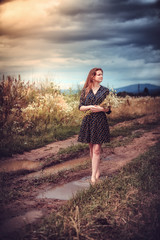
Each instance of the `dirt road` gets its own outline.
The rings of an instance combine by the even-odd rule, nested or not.
[[[70,165],[70,169],[66,170],[64,175],[60,175],[57,182],[43,182],[39,185],[33,184],[33,181],[29,182],[29,175],[26,174],[24,180],[24,175],[18,177],[14,176],[15,177],[10,178],[7,184],[10,185],[7,189],[11,191],[14,187],[18,190],[22,189],[23,194],[10,203],[4,203],[1,209],[0,216],[1,214],[1,219],[0,219],[2,236],[7,236],[3,239],[10,239],[9,236],[14,232],[18,231],[27,224],[30,224],[46,216],[52,212],[57,211],[60,206],[64,204],[67,201],[49,198],[38,199],[37,195],[47,189],[61,185],[71,181],[81,179],[81,178],[90,176],[91,172],[90,165],[84,169],[72,171],[68,171],[73,167],[71,162]],[[129,142],[126,144],[122,144],[113,148],[109,148],[105,147],[103,150],[101,165],[100,164],[102,177],[106,177],[117,172],[122,167],[133,159],[137,157],[141,154],[145,152],[148,148],[156,143],[160,137],[160,125],[158,125],[153,129],[149,130],[146,132],[142,129],[136,130],[141,133],[139,136],[134,138],[133,141]],[[58,152],[60,148],[64,148],[77,143],[77,135],[67,140],[54,143],[50,144],[43,148],[26,153],[22,155],[16,155],[11,159],[7,159],[4,161],[13,161],[17,160],[19,161],[23,160],[34,161],[49,157],[54,152],[55,155]],[[134,123],[140,123],[138,124],[149,123],[154,123],[157,118],[158,120],[160,116],[158,114],[143,117],[135,120],[121,123],[117,124],[114,128],[128,126]],[[44,177],[43,171],[39,171],[38,176],[32,176],[33,180],[36,177],[40,178]],[[119,137],[115,140],[120,143],[124,141],[124,137]],[[83,157],[87,161],[89,161],[89,156],[87,155]],[[78,159],[80,164],[80,158],[75,158]],[[3,230],[7,228],[7,232]],[[75,159],[71,160],[74,161]]]

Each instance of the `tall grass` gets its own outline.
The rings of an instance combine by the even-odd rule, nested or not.
[[[80,124],[84,114],[78,110],[80,90],[76,93],[69,91],[67,94],[61,93],[60,89],[52,82],[47,82],[38,86],[34,83],[32,84],[23,82],[19,76],[18,80],[9,76],[0,83],[0,156],[7,156],[17,152],[21,152],[42,146],[53,141],[64,139],[74,134],[78,133]],[[116,107],[112,107],[112,113],[108,116],[109,122],[113,123],[127,119],[132,119],[142,115],[155,113],[159,111],[160,97],[153,98],[147,97],[136,98],[132,97],[120,98],[114,95],[113,96],[114,100],[116,100]]]
[[[112,113],[111,118],[115,119],[116,118],[124,117],[125,116],[126,118],[130,116],[135,117],[133,116],[137,116],[149,114],[154,114],[159,112],[160,101],[160,97],[152,97],[148,96],[144,97],[132,97],[128,96],[122,99],[120,97],[119,99],[121,102],[118,107],[114,108],[114,110]]]
[[[160,235],[159,226],[160,207],[159,203],[160,195],[159,155],[160,153],[160,143],[158,143],[152,147],[145,153],[135,159],[115,175],[107,178],[99,184],[92,186],[87,190],[80,192],[63,207],[59,211],[51,214],[40,224],[27,231],[26,236],[22,239],[33,239],[37,240],[42,239],[63,239],[67,240],[74,239],[88,239],[96,240],[100,239],[121,240],[158,240]]]
[[[77,116],[78,112],[77,103],[78,103],[77,96],[73,95],[70,96],[62,94],[57,86],[50,82],[41,85],[37,87],[35,84],[24,83],[20,78],[18,80],[9,76],[8,78],[0,83],[0,138],[1,136],[0,145],[0,156],[8,156],[15,152],[20,152],[41,146],[53,141],[64,139],[76,133],[78,133],[80,120]]]

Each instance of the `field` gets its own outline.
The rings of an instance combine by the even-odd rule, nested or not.
[[[75,95],[71,89],[68,94],[62,94],[59,88],[52,82],[47,81],[39,86],[35,84],[25,83],[19,78],[19,80],[9,77],[0,84],[0,137],[0,156],[10,156],[14,153],[22,153],[22,152],[46,145],[48,143],[59,140],[65,139],[79,132],[79,127],[84,114],[78,110],[80,90]],[[160,97],[135,97],[118,98],[111,90],[110,97],[112,104],[112,114],[108,116],[110,126],[120,121],[132,119],[148,114],[153,114],[159,112],[160,101]]]
[[[25,83],[19,80],[9,78],[1,83],[0,90],[0,116],[1,131],[0,150],[1,155],[0,164],[0,182],[1,186],[0,199],[1,206],[0,211],[0,218],[2,239],[11,240],[25,239],[30,240],[54,239],[77,240],[82,239],[97,240],[115,239],[134,240],[158,240],[160,236],[159,228],[160,210],[159,204],[160,196],[159,160],[160,118],[160,97],[131,97],[119,98],[111,90],[110,99],[112,106],[112,112],[108,117],[111,134],[111,143],[102,145],[103,149],[101,164],[101,172],[102,178],[99,183],[79,193],[68,201],[52,199],[37,199],[37,195],[43,191],[66,183],[90,176],[91,168],[88,146],[84,144],[78,144],[76,135],[79,130],[80,123],[84,115],[78,109],[80,89],[76,94],[71,90],[64,95],[53,83],[47,82],[43,85],[37,87],[35,84]],[[63,164],[69,164],[67,170],[60,168],[57,172],[53,172]],[[26,219],[24,224],[21,218]],[[29,216],[31,212],[35,216]]]

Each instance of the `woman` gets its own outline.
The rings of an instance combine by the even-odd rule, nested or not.
[[[105,109],[102,107],[100,105],[109,93],[109,89],[100,85],[103,79],[103,70],[100,68],[94,68],[90,70],[90,71],[81,93],[79,109],[81,111],[85,111],[89,110],[92,112],[83,118],[78,139],[78,142],[89,143],[90,152],[90,156],[92,160],[92,170],[91,183],[94,184],[99,179],[100,175],[100,159],[101,147],[102,143],[111,141],[110,140],[109,128],[106,115],[107,112],[110,113],[110,109]]]

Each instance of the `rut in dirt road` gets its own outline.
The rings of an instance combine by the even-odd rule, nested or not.
[[[79,144],[77,141],[77,135],[74,136],[68,139],[51,143],[43,147],[29,151],[30,152],[25,152],[22,154],[16,154],[11,157],[6,158],[2,158],[0,164],[0,172],[6,171],[6,172],[22,170],[22,169],[31,170],[37,170],[42,168],[42,166],[46,164],[46,160],[50,158],[53,158],[58,153],[61,148],[65,149],[65,148]],[[132,120],[127,121],[119,123],[110,128],[111,131],[117,128],[131,126],[129,125],[138,124],[142,124],[146,122],[152,122],[157,121],[155,120],[159,118],[159,114],[152,114],[154,115],[149,115]]]
[[[66,187],[66,183],[67,184],[74,181],[77,184],[81,184],[88,180],[91,173],[90,165],[84,169],[69,171],[69,169],[72,169],[74,160],[70,161],[68,171],[65,171],[65,169],[60,169],[62,165],[59,163],[59,170],[63,172],[61,176],[58,180],[58,182],[43,182],[39,185],[34,185],[34,180],[43,178],[53,174],[53,167],[49,168],[44,171],[37,171],[36,173],[28,174],[19,177],[7,182],[11,189],[15,187],[20,190],[22,186],[23,188],[23,197],[22,195],[10,203],[3,205],[3,213],[1,207],[1,216],[0,218],[2,229],[6,228],[11,230],[11,233],[15,231],[20,231],[20,228],[31,222],[35,222],[40,219],[49,214],[53,211],[58,211],[59,206],[63,205],[67,201],[55,199],[55,194],[52,194],[55,188],[61,187],[61,192],[65,194],[63,187]],[[160,137],[160,126],[158,126],[153,129],[146,132],[142,131],[141,136],[135,138],[129,143],[127,143],[122,146],[112,148],[112,151],[107,148],[103,148],[102,160],[100,165],[102,177],[106,177],[112,174],[114,174],[133,159],[137,157],[141,154],[148,150],[148,148],[156,143]],[[35,210],[37,214],[34,219],[31,213]],[[80,158],[77,158],[76,160],[81,166]],[[153,115],[151,120],[151,116],[149,121],[153,120]],[[118,138],[118,142],[123,140]],[[146,121],[146,118],[143,118],[143,121]],[[89,156],[85,157],[90,161],[89,160]],[[72,197],[72,193],[69,197],[68,198]],[[31,178],[33,181],[29,182]],[[8,233],[3,232],[4,235]],[[26,190],[25,190],[24,186],[26,186]],[[30,215],[32,217],[30,220]],[[15,223],[18,221],[18,224]]]
[[[67,181],[60,180],[58,184],[49,183],[44,186],[36,187],[34,191],[32,185],[30,192],[25,193],[24,198],[20,198],[17,206],[17,201],[12,203],[12,206],[5,206],[5,209],[12,212],[12,217],[6,218],[4,214],[4,220],[1,226],[2,231],[1,232],[2,236],[7,236],[7,234],[10,234],[15,231],[18,231],[27,224],[29,224],[38,220],[49,214],[50,214],[51,210],[54,211],[60,203],[63,204],[65,199],[67,200],[71,198],[73,194],[73,192],[76,193],[76,188],[79,192],[80,189],[86,189],[90,187],[88,181],[90,173],[90,169],[89,168],[76,172],[68,172]],[[154,145],[158,140],[160,136],[160,125],[159,127],[149,132],[145,133],[139,138],[135,138],[130,144],[123,146],[114,148],[114,152],[108,156],[105,148],[104,150],[100,166],[102,171],[101,172],[103,177],[107,177],[109,175],[114,173],[121,168],[138,156],[146,151],[149,147]],[[34,218],[32,212],[37,211]],[[10,229],[7,233],[4,229]],[[57,196],[59,199],[56,200]],[[69,187],[68,192],[67,187]],[[41,177],[41,175],[38,176]]]

